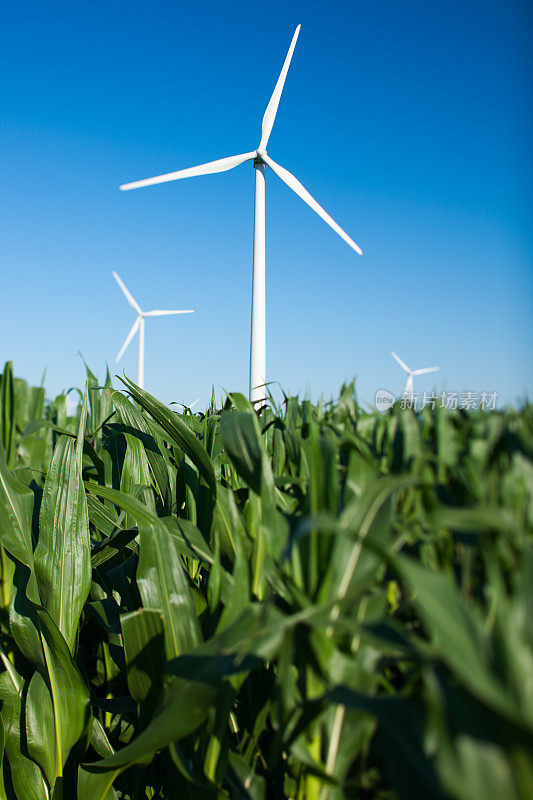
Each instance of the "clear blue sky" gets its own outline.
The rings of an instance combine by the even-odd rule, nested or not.
[[[3,100],[1,190],[2,313],[0,315],[0,360],[14,359],[15,373],[37,383],[46,365],[48,394],[84,381],[78,349],[101,378],[107,361],[117,373],[122,367],[136,378],[136,344],[116,369],[114,358],[134,318],[110,274],[116,269],[143,307],[196,308],[196,315],[147,321],[146,387],[165,401],[206,401],[212,387],[247,391],[253,226],[253,169],[248,163],[231,172],[120,193],[119,184],[254,149],[260,138],[260,124],[297,22],[303,25],[268,148],[275,160],[291,170],[365,251],[360,258],[271,172],[267,176],[267,374],[289,390],[334,396],[342,381],[357,375],[360,399],[371,402],[380,387],[400,394],[405,376],[389,354],[393,348],[413,367],[440,365],[440,373],[420,378],[416,388],[498,391],[503,402],[514,402],[532,390],[532,5],[525,0],[384,0],[381,2],[10,2],[3,10],[0,56]]]

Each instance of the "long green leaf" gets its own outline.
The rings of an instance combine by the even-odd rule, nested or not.
[[[5,734],[5,751],[9,765],[11,777],[16,794],[17,800],[50,800],[48,788],[41,770],[37,764],[28,757],[24,742],[26,738],[24,724],[21,730],[21,701],[24,691],[24,681],[11,664],[10,669],[0,674],[0,698],[2,702],[2,717]]]
[[[4,366],[4,370],[0,378],[0,437],[6,456],[7,462],[10,467],[14,467],[15,455],[15,392],[12,362],[8,361]]]
[[[61,437],[56,446],[45,484],[40,514],[39,539],[35,552],[35,567],[42,603],[49,612],[69,645],[70,651],[74,652],[77,630],[82,609],[89,591],[91,575],[89,525],[86,498],[81,475],[81,457],[83,446],[83,437],[76,444],[70,437]],[[81,423],[79,437],[83,430]]]
[[[0,540],[3,546],[10,554],[29,567],[33,567],[32,528],[32,518],[34,498],[33,492],[20,483],[9,471],[3,447],[0,443]]]
[[[415,602],[432,638],[437,653],[449,666],[460,680],[477,697],[491,706],[506,717],[521,724],[527,725],[514,698],[509,694],[490,669],[488,642],[476,613],[468,607],[447,575],[432,572],[408,558],[398,556],[393,562],[399,573],[415,593]]]
[[[54,773],[56,778],[61,777],[67,759],[74,745],[86,737],[90,728],[91,718],[88,689],[71,655],[68,645],[50,615],[42,608],[36,608],[36,617],[41,637],[46,671],[40,670],[50,696],[53,718],[53,730],[55,761]],[[38,700],[43,698],[42,689],[38,693]]]
[[[165,431],[172,442],[174,442],[182,449],[195,465],[210,488],[215,491],[216,485],[213,467],[210,459],[202,445],[190,428],[178,415],[147,392],[137,386],[126,378],[120,378],[133,397],[145,410],[149,412]]]

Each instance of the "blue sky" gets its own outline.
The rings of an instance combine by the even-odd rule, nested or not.
[[[3,112],[1,188],[2,313],[0,317],[0,360],[13,359],[16,373],[38,383],[46,365],[48,394],[84,381],[78,350],[101,377],[109,366],[136,378],[136,344],[117,367],[113,360],[134,319],[110,273],[115,268],[143,307],[196,308],[195,315],[146,321],[146,388],[166,401],[206,401],[212,388],[246,391],[248,378],[253,216],[253,169],[249,163],[230,172],[121,193],[117,185],[256,148],[263,116],[297,23],[302,28],[269,144],[269,154],[294,174],[365,251],[360,258],[272,173],[267,174],[267,373],[288,391],[333,396],[342,382],[356,376],[360,399],[371,403],[378,388],[401,393],[405,376],[389,354],[393,348],[414,368],[438,364],[440,373],[419,378],[417,389],[497,391],[504,404],[519,401],[532,387],[532,100],[532,8],[526,0],[478,0],[293,3],[217,2],[21,2],[4,8],[1,41]]]

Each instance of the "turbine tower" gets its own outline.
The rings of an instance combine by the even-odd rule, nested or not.
[[[195,313],[191,310],[154,310],[144,312],[129,291],[121,279],[117,272],[113,271],[112,274],[125,296],[131,307],[136,311],[138,315],[129,332],[116,358],[117,363],[122,357],[134,336],[139,330],[138,371],[138,375],[137,382],[140,388],[144,388],[144,345],[145,317],[160,316]]]
[[[403,394],[409,398],[412,405],[414,381],[414,376],[430,373],[438,371],[439,367],[430,367],[413,370],[393,351],[390,353],[397,362],[408,374],[407,380]]]
[[[318,203],[297,179],[294,175],[271,159],[267,154],[267,146],[274,123],[285,81],[301,26],[299,24],[296,29],[279,77],[263,118],[260,144],[256,150],[243,154],[224,158],[201,165],[138,181],[121,185],[120,190],[129,190],[184,178],[226,171],[238,166],[246,161],[252,161],[255,169],[255,193],[254,238],[250,361],[250,400],[258,404],[264,397],[264,386],[266,382],[266,310],[265,287],[265,167],[267,166],[291,189],[302,199],[351,247],[358,253],[363,254],[358,246]]]

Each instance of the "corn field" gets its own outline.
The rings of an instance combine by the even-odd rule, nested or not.
[[[533,791],[533,413],[530,406],[504,412],[392,409],[384,414],[368,413],[358,405],[353,384],[343,386],[338,401],[315,405],[291,396],[256,411],[240,393],[229,394],[222,408],[213,401],[204,413],[177,413],[127,379],[101,386],[90,371],[75,414],[69,417],[65,394],[47,402],[44,390],[15,377],[8,361],[0,383],[0,701],[0,798],[24,800],[289,800],[452,800],[531,800]]]

